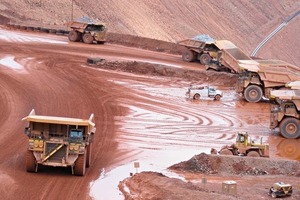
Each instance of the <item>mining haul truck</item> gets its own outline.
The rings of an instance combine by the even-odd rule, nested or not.
[[[200,35],[193,38],[183,40],[178,42],[179,45],[186,47],[186,50],[182,52],[182,57],[183,61],[190,62],[197,60],[203,65],[207,65],[207,70],[212,69],[218,71],[225,71],[229,72],[236,73],[235,69],[238,67],[231,65],[236,65],[237,60],[250,60],[252,59],[248,56],[240,49],[230,41],[226,40],[215,40],[207,35]]]
[[[219,152],[218,152],[214,149],[211,149],[211,153],[214,154],[229,155],[242,156],[261,157],[269,157],[269,144],[265,143],[255,143],[254,142],[250,137],[247,132],[239,132],[237,135],[235,143],[231,145],[227,145],[223,146]]]
[[[239,72],[239,76],[238,80],[236,84],[236,92],[242,94],[248,102],[256,102],[260,101],[263,97],[268,98],[270,97],[270,91],[285,88],[287,83],[300,80],[300,69],[295,66],[280,60],[250,60],[248,61],[239,62],[238,65],[240,67]]]
[[[90,44],[94,42],[94,41],[103,45],[106,41],[107,28],[105,24],[100,22],[89,23],[85,22],[72,21],[65,24],[70,30],[68,36],[69,40],[73,42],[77,42],[82,41],[85,43]]]
[[[92,144],[95,131],[94,115],[92,113],[88,120],[82,119],[48,116],[36,115],[33,109],[28,116],[21,120],[29,122],[25,129],[25,134],[29,137],[28,148],[26,155],[26,168],[28,172],[37,172],[39,165],[58,167],[71,167],[72,173],[79,176],[85,175],[86,170],[91,164],[92,148]]]
[[[192,62],[198,60],[201,64],[205,65],[210,63],[213,58],[214,60],[217,56],[217,52],[221,49],[215,44],[215,40],[207,35],[200,35],[193,38],[187,39],[177,42],[180,45],[186,47],[186,50],[182,52],[182,57],[183,61],[188,62]]]
[[[275,91],[271,91],[271,97],[270,99],[272,103],[271,106],[270,125],[270,129],[274,130],[275,128],[279,128],[280,133],[283,137],[295,139],[300,137],[300,90],[273,90]]]

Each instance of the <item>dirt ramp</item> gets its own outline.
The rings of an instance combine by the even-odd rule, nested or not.
[[[192,82],[196,82],[199,84],[204,81],[204,82],[208,80],[212,83],[216,84],[221,82],[223,86],[233,86],[236,82],[238,77],[234,74],[227,73],[223,72],[219,72],[199,70],[193,70],[181,68],[177,68],[162,64],[154,64],[145,62],[131,61],[108,61],[100,58],[100,62],[95,62],[90,66],[98,68],[113,70],[145,75],[173,77],[185,79]],[[88,60],[93,60],[93,58],[89,58]],[[98,60],[95,57],[94,60]]]

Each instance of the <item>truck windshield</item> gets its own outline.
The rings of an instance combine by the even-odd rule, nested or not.
[[[73,140],[82,140],[83,138],[83,134],[82,130],[71,130],[70,133],[70,139]]]

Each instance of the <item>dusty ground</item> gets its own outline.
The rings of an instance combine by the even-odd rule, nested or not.
[[[180,56],[108,44],[104,45],[86,45],[78,43],[67,43],[66,37],[38,33],[1,30],[1,91],[0,99],[2,107],[0,117],[2,133],[0,143],[2,148],[0,159],[5,161],[0,164],[1,176],[1,199],[42,199],[46,198],[81,199],[89,199],[89,183],[98,178],[100,168],[108,171],[125,163],[140,159],[139,154],[143,152],[157,155],[153,162],[160,162],[160,156],[166,149],[170,149],[174,152],[191,148],[200,151],[209,151],[211,147],[218,148],[234,140],[235,132],[241,130],[250,130],[255,140],[262,136],[272,144],[271,149],[272,159],[278,157],[285,148],[280,146],[282,139],[270,133],[268,128],[269,118],[269,104],[265,102],[254,104],[247,103],[233,92],[235,76],[224,73],[207,72],[196,63],[182,63]],[[70,169],[58,168],[40,168],[39,173],[35,174],[26,173],[24,154],[26,150],[27,142],[26,136],[22,134],[25,125],[21,120],[34,107],[38,114],[87,118],[92,112],[96,115],[97,134],[93,148],[94,156],[92,166],[84,177],[74,177],[70,175]],[[198,102],[185,99],[184,94],[190,83],[197,84],[212,84],[223,90],[226,94],[219,103],[208,99]],[[102,65],[86,66],[86,59],[91,56],[100,57],[107,59]],[[240,188],[252,186],[256,178],[237,177],[233,180],[241,179]],[[8,68],[4,60],[10,58],[21,66],[12,67]],[[188,180],[199,180],[199,175],[191,173],[183,173]],[[171,180],[165,177],[166,186],[177,187],[178,180]],[[269,183],[284,178],[280,176],[275,178],[270,177]],[[296,154],[289,150],[283,156],[288,157]],[[162,193],[157,190],[157,195],[167,195],[163,186]],[[153,178],[151,173],[148,179],[156,182],[160,179]],[[187,186],[182,182],[182,187],[194,188],[199,186]],[[161,64],[150,65],[143,62],[153,62]],[[143,187],[143,191],[153,193],[150,186],[149,191]],[[224,180],[229,178],[222,175],[219,180]],[[153,198],[161,199],[165,196]]]
[[[0,140],[0,181],[0,199],[92,199],[89,195],[89,183],[98,178],[101,170],[109,171],[121,165],[142,159],[141,153],[155,155],[153,166],[162,159],[160,155],[167,149],[176,152],[180,150],[193,149],[199,152],[208,152],[211,147],[218,148],[233,141],[236,131],[249,130],[255,139],[262,137],[271,144],[271,162],[280,157],[299,160],[299,140],[284,140],[269,131],[269,103],[250,104],[241,99],[233,90],[235,77],[231,75],[204,71],[204,67],[196,63],[183,63],[179,55],[155,52],[111,44],[99,45],[86,45],[78,43],[68,43],[66,37],[33,32],[8,31],[0,28],[0,47],[0,127],[1,131]],[[101,13],[98,6],[87,8],[87,5],[96,3],[89,1],[84,7],[82,1],[75,1],[75,17],[87,15],[109,21],[110,31],[170,41],[175,41],[203,33],[208,34],[216,38],[225,38],[231,40],[248,53],[275,27],[287,16],[299,9],[299,1],[259,1],[256,5],[246,1],[205,1],[196,3],[187,0],[184,7],[181,1],[132,1],[125,5],[121,1],[102,2]],[[70,175],[70,169],[60,168],[41,168],[38,174],[25,173],[25,156],[27,138],[22,133],[25,125],[21,120],[35,107],[37,114],[86,118],[93,112],[96,117],[97,135],[95,139],[93,162],[85,177],[75,177]],[[231,174],[205,174],[208,180],[207,186],[200,185],[203,174],[177,169],[177,173],[191,182],[187,184],[177,179],[171,179],[155,173],[139,173],[133,176],[131,180],[125,180],[132,189],[152,199],[177,199],[189,199],[186,195],[194,195],[193,199],[207,195],[215,199],[224,197],[220,190],[220,184],[227,179],[238,181],[238,197],[232,196],[226,198],[248,199],[253,187],[258,190],[261,199],[268,199],[265,193],[271,183],[282,180],[298,185],[298,176],[280,175],[254,176]],[[9,1],[3,0],[0,4],[1,15],[0,22],[5,23],[8,19],[19,20],[37,20],[43,23],[53,23],[60,24],[68,19],[69,2],[63,0],[56,4],[51,1]],[[299,65],[299,41],[294,39],[299,31],[299,18],[292,21],[258,56],[280,59]],[[183,95],[190,84],[212,84],[223,90],[226,94],[219,103],[208,99],[197,102],[186,99]],[[107,60],[103,66],[86,66],[86,57],[100,57]],[[16,62],[20,65],[7,67],[7,60]],[[297,175],[300,168],[293,169]],[[167,69],[162,65],[172,66]]]

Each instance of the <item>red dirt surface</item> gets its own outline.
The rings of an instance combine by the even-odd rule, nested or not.
[[[269,131],[269,105],[266,101],[255,104],[248,103],[235,94],[233,84],[235,77],[227,74],[204,71],[204,67],[196,63],[184,63],[179,55],[149,51],[112,44],[98,45],[87,45],[79,43],[68,43],[67,37],[38,33],[1,30],[0,61],[0,131],[0,161],[0,199],[91,199],[89,192],[90,182],[98,178],[102,168],[108,171],[121,165],[139,159],[139,152],[154,152],[158,155],[167,148],[184,149],[192,148],[201,151],[209,151],[211,147],[218,148],[233,141],[236,131],[247,130],[257,139],[262,136],[270,143],[271,162],[279,157],[299,159],[298,149],[292,148],[300,141],[294,140],[286,146],[284,140]],[[209,34],[214,38],[231,40],[249,54],[264,37],[286,17],[299,9],[299,0],[277,1],[261,1],[254,3],[246,1],[185,1],[184,7],[181,1],[128,1],[125,5],[122,1],[102,2],[99,8],[93,0],[88,2],[74,1],[74,14],[75,18],[85,15],[108,22],[110,31],[119,33],[164,40],[173,42],[200,34]],[[75,177],[70,175],[70,169],[60,168],[41,168],[38,173],[26,173],[25,168],[25,154],[28,140],[22,133],[25,126],[21,119],[27,115],[33,107],[38,114],[82,118],[87,118],[91,113],[95,113],[97,130],[93,150],[94,154],[92,164],[85,177]],[[60,25],[70,19],[70,1],[63,0],[58,3],[50,1],[31,1],[3,0],[0,4],[1,15],[0,22],[5,24],[9,18],[14,21],[27,20],[36,20],[41,23]],[[177,191],[185,195],[195,188],[198,197],[198,187],[152,173],[147,174],[135,174],[131,183],[133,191],[136,183],[150,182],[140,185],[136,190],[142,194],[144,192],[154,199],[175,198]],[[260,57],[281,59],[299,66],[299,40],[294,39],[300,30],[299,23],[300,18],[296,18],[259,53]],[[243,177],[229,176],[213,176],[206,186],[209,191],[216,191],[222,181],[230,179],[237,180],[239,189],[248,199],[253,194],[250,187],[260,188],[260,199],[268,199],[266,193],[271,183],[282,180],[298,184],[297,180],[285,176],[253,178],[252,176]],[[206,100],[198,102],[185,99],[184,94],[189,84],[214,84],[227,94],[220,102]],[[108,61],[105,70],[85,64],[87,57],[101,57]],[[187,179],[199,184],[202,174],[188,172],[181,175]],[[22,65],[15,68],[10,67],[3,61],[8,58]],[[180,70],[156,67],[160,65],[166,65],[180,68]],[[211,193],[201,192],[201,199],[206,193],[208,200]],[[147,61],[156,65],[139,64]]]

